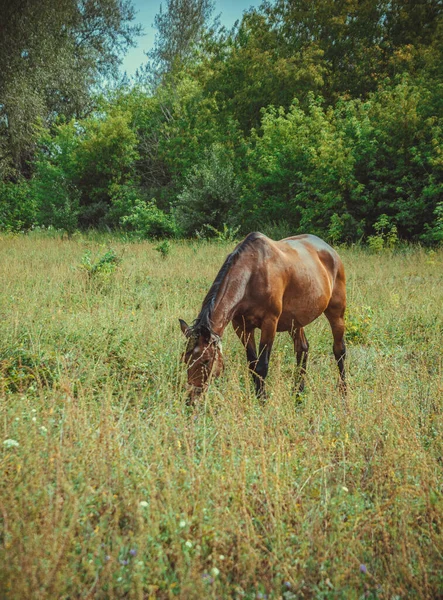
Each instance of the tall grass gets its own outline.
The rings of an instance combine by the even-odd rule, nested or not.
[[[443,596],[443,440],[442,435],[443,253],[416,249],[372,255],[355,248],[341,251],[348,275],[349,327],[349,393],[346,406],[339,395],[329,326],[323,317],[307,329],[310,346],[306,392],[298,402],[290,392],[295,371],[291,339],[280,333],[271,358],[268,403],[260,407],[253,394],[241,346],[231,328],[224,335],[227,369],[221,380],[214,384],[194,414],[186,410],[183,386],[185,375],[179,358],[184,346],[177,317],[192,321],[231,244],[172,243],[166,258],[156,251],[155,244],[81,238],[73,240],[3,236],[0,240],[0,431],[0,597],[10,599],[284,598],[434,598]],[[92,275],[80,267],[85,256],[97,265],[110,246],[122,262]]]

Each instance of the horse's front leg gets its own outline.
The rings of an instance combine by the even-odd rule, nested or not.
[[[257,375],[256,388],[256,393],[257,397],[263,400],[266,399],[265,381],[268,371],[270,356],[277,328],[278,318],[268,318],[263,321],[261,328],[261,334],[259,346],[259,353],[255,371]]]
[[[255,329],[246,326],[244,319],[235,319],[232,323],[235,332],[244,346],[246,351],[246,355],[248,363],[248,367],[251,373],[256,390],[259,385],[260,378],[257,376],[256,369],[258,359],[257,358],[257,353],[255,339]]]

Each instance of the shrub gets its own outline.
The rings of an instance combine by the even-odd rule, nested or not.
[[[91,278],[98,275],[107,278],[114,272],[121,261],[121,259],[113,249],[109,249],[100,257],[94,261],[91,259],[91,251],[87,250],[82,258],[79,269],[88,274]]]
[[[37,222],[37,201],[28,182],[23,180],[17,183],[10,183],[0,182],[0,230],[15,231],[29,230]]]
[[[219,230],[226,224],[230,225],[232,221],[233,210],[239,200],[240,186],[235,174],[230,155],[221,144],[213,144],[200,163],[193,168],[186,179],[186,183],[178,199],[175,212],[178,223],[186,234],[191,235],[205,226],[209,226]]]
[[[210,238],[214,239],[219,242],[234,242],[240,229],[240,226],[235,227],[233,226],[231,227],[224,223],[223,228],[219,230],[209,224],[205,224],[200,232],[197,232],[197,237],[204,238]]]
[[[439,243],[443,242],[443,202],[438,202],[434,211],[435,219],[432,225],[426,224],[425,227],[425,233],[421,235],[421,240],[426,243]]]
[[[171,246],[168,240],[164,240],[158,244],[155,248],[156,251],[159,252],[162,257],[162,258],[166,258],[169,254],[171,249]]]
[[[382,214],[378,219],[374,225],[374,228],[377,234],[368,237],[368,245],[373,251],[378,252],[384,249],[393,249],[398,243],[397,227],[387,215]]]
[[[121,220],[122,224],[132,230],[138,235],[143,238],[153,238],[174,237],[177,233],[177,227],[172,216],[165,213],[157,207],[154,200],[147,202],[137,199],[130,215],[124,216]]]
[[[40,161],[37,166],[37,175],[32,184],[38,208],[38,221],[40,225],[51,226],[57,229],[66,231],[69,236],[78,228],[80,209],[80,192],[72,181],[70,181],[63,169],[59,165],[52,164],[48,161]]]

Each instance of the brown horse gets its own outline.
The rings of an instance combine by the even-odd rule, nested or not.
[[[257,231],[248,235],[226,259],[205,298],[199,315],[191,327],[180,319],[181,328],[188,340],[183,359],[187,364],[189,389],[192,402],[207,387],[210,376],[218,377],[223,368],[221,338],[228,323],[232,321],[235,331],[245,347],[248,363],[255,385],[257,396],[265,398],[265,383],[271,351],[276,332],[287,331],[292,337],[299,371],[298,390],[303,391],[309,345],[303,328],[324,313],[329,321],[333,336],[333,352],[339,368],[341,390],[346,391],[344,362],[346,354],[344,338],[344,315],[346,303],[345,275],[343,265],[336,251],[315,235],[299,235],[275,242]],[[256,328],[261,329],[259,350],[257,354],[254,332]]]

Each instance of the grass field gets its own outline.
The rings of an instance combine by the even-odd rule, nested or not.
[[[269,381],[270,398],[263,408],[254,397],[241,345],[230,327],[223,336],[227,369],[193,414],[185,408],[185,376],[180,357],[184,343],[177,318],[192,322],[221,263],[234,244],[172,242],[165,258],[154,243],[125,243],[116,239],[83,237],[67,240],[38,236],[3,236],[0,240],[0,523],[0,598],[12,599],[182,599],[415,598],[443,598],[443,252],[417,248],[372,255],[358,248],[340,250],[348,275],[348,347],[349,393],[346,407],[339,395],[330,329],[324,316],[307,328],[310,350],[306,391],[298,403],[291,392],[295,361],[289,336],[280,333],[271,358]],[[97,262],[111,246],[122,262]]]

